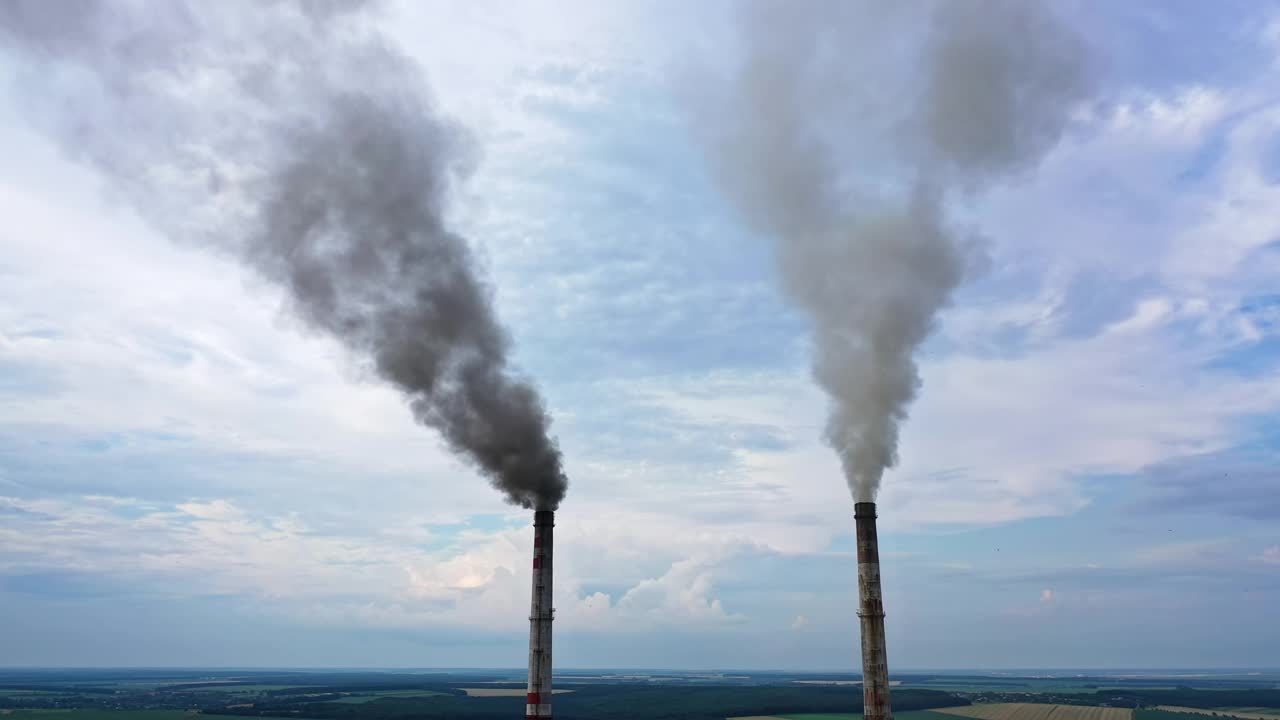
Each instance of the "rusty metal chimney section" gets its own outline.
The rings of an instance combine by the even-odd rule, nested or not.
[[[552,718],[552,626],[554,611],[552,604],[553,541],[554,511],[539,510],[535,512],[532,584],[532,601],[530,619],[529,671],[527,694],[526,720]]]
[[[875,502],[857,502],[855,512],[860,607],[858,612],[861,622],[864,704],[864,720],[892,720],[887,664],[883,606],[882,601]]]

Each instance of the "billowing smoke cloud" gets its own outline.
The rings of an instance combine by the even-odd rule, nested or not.
[[[365,3],[351,0],[276,1],[6,0],[0,3],[0,47],[17,69],[11,79],[38,124],[52,133],[69,154],[107,175],[112,190],[162,231],[180,241],[206,244],[240,257],[259,274],[283,287],[289,308],[308,327],[337,338],[378,375],[404,392],[418,421],[440,431],[449,447],[474,464],[513,504],[554,510],[568,486],[546,412],[537,391],[508,365],[510,342],[498,322],[467,241],[449,229],[444,212],[452,188],[474,162],[474,147],[463,130],[435,110],[414,64],[388,46],[371,25]]]
[[[728,196],[757,230],[775,239],[785,290],[811,317],[814,333],[814,376],[833,401],[825,437],[837,451],[857,500],[873,500],[884,470],[896,464],[899,428],[921,383],[913,356],[975,259],[973,238],[948,222],[948,209],[964,196],[1030,168],[1055,144],[1087,87],[1082,45],[1035,0],[780,2],[739,3],[738,62],[722,74],[699,77],[697,127]]]

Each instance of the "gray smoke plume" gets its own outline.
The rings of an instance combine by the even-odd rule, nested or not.
[[[726,193],[757,230],[775,239],[784,288],[812,319],[815,349],[813,375],[833,401],[825,437],[837,451],[857,500],[872,501],[884,471],[896,464],[899,428],[920,385],[914,354],[974,260],[974,241],[947,221],[948,208],[958,199],[1032,167],[1056,142],[1087,87],[1082,44],[1034,0],[916,0],[888,3],[869,0],[774,2],[739,2],[738,62],[722,74],[698,77],[696,127]]]
[[[512,503],[542,509],[555,509],[568,488],[558,447],[549,434],[549,418],[537,391],[508,365],[510,341],[498,322],[467,241],[449,229],[444,212],[452,188],[475,160],[468,134],[435,110],[414,63],[390,48],[371,23],[365,3],[354,0],[293,1],[205,0],[5,0],[0,3],[0,47],[16,69],[11,81],[39,125],[51,132],[69,154],[107,175],[113,192],[169,236],[234,253],[262,276],[282,286],[289,308],[310,328],[333,336],[404,393],[418,421],[441,432],[449,447],[475,465]]]

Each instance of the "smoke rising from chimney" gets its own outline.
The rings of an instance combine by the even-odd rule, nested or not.
[[[568,487],[544,405],[536,389],[509,365],[510,339],[500,326],[468,242],[450,229],[444,213],[452,189],[475,161],[475,148],[466,132],[435,109],[415,64],[392,48],[370,23],[365,3],[358,0],[194,1],[6,0],[0,3],[0,49],[18,61],[14,80],[39,126],[50,131],[68,154],[108,177],[111,191],[174,240],[201,243],[235,255],[260,275],[283,288],[287,307],[310,329],[337,338],[378,376],[403,392],[417,421],[439,431],[450,448],[476,466],[513,504],[554,510]]]
[[[951,201],[1033,167],[1056,142],[1087,87],[1083,45],[1039,3],[1020,0],[874,2],[853,0],[846,2],[739,2],[738,62],[721,76],[711,73],[700,77],[694,99],[696,127],[727,196],[756,230],[775,239],[784,289],[811,319],[814,337],[813,375],[833,402],[824,436],[839,455],[856,500],[872,501],[885,470],[896,464],[899,428],[921,383],[914,356],[955,289],[979,259],[974,238],[947,221]]]

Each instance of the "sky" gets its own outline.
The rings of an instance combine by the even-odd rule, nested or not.
[[[918,355],[922,384],[879,498],[889,663],[893,668],[1250,667],[1274,665],[1280,634],[1280,225],[1280,2],[1061,2],[1057,8],[1088,42],[1098,89],[1038,168],[966,199],[956,210],[981,239],[986,262],[956,293]],[[0,50],[0,457],[0,665],[519,667],[525,662],[532,521],[413,420],[403,400],[332,340],[308,331],[284,309],[279,291],[225,257],[159,234],[99,175],[50,139],[17,80],[19,61]],[[771,244],[744,223],[714,181],[689,119],[690,68],[722,58],[732,43],[733,2],[387,2],[379,21],[390,39],[419,63],[440,107],[475,135],[476,166],[448,211],[480,257],[518,366],[545,394],[572,487],[557,517],[557,666],[856,670],[858,663],[852,501],[836,456],[821,438],[828,403],[811,378],[808,323],[781,292]]]

